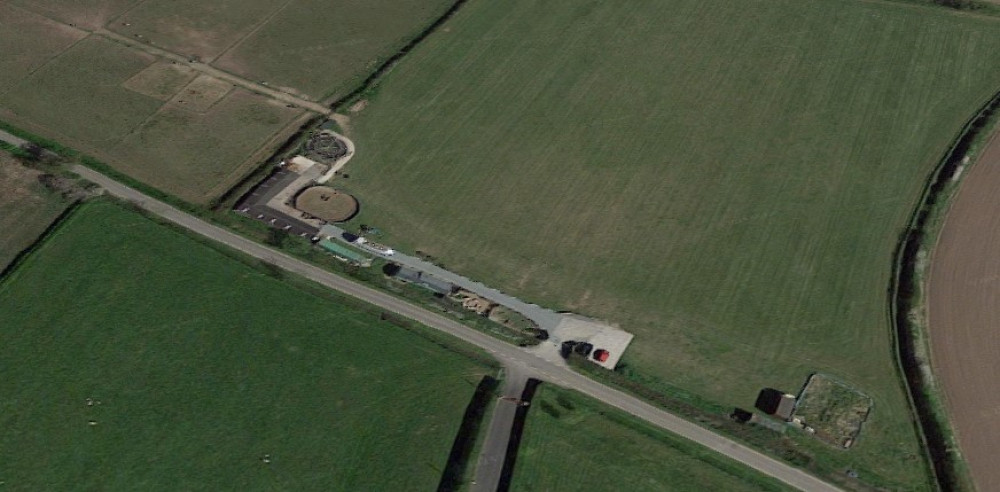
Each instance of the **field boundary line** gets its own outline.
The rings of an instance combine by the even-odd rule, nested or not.
[[[8,5],[25,11],[31,14],[36,15],[57,23],[71,28],[85,34],[85,35],[54,55],[38,66],[28,72],[25,76],[9,86],[6,90],[0,91],[0,95],[5,95],[39,71],[48,66],[53,62],[61,57],[78,45],[91,37],[93,33],[48,18],[42,15],[20,7],[8,3]]]
[[[258,32],[279,14],[285,10],[285,9],[296,0],[286,0],[285,3],[273,11],[249,30],[247,33],[228,46],[206,63],[213,64],[231,51],[238,47],[250,37]]]
[[[311,117],[309,111],[305,111],[301,114],[290,119],[288,123],[275,132],[260,145],[252,149],[229,174],[214,187],[207,191],[203,198],[207,198],[209,202],[219,199],[228,194],[234,188],[239,186],[246,178],[254,173],[259,166],[267,166],[276,152],[264,152],[269,148],[274,146],[276,151],[281,146],[276,144],[287,140],[296,133],[294,129],[307,123]],[[260,155],[260,159],[255,158]]]
[[[108,21],[101,25],[106,28],[107,26],[116,22],[123,17],[128,14],[142,6],[150,2],[152,0],[140,0],[130,7],[125,9],[113,17],[108,19]]]
[[[80,207],[82,200],[77,199],[71,202],[42,232],[32,243],[17,254],[6,267],[0,270],[0,288],[2,288],[14,275],[19,268],[41,247],[51,238],[55,235],[62,226]]]
[[[422,31],[415,36],[394,54],[387,59],[365,78],[358,87],[330,103],[329,107],[334,113],[342,107],[372,89],[385,74],[424,40],[439,29],[444,23],[451,19],[468,0],[456,0],[443,14]]]
[[[219,69],[205,63],[193,61],[188,57],[157,47],[136,41],[117,33],[102,28],[92,33],[124,45],[132,49],[180,63],[201,73],[220,79],[256,93],[271,97],[276,100],[299,107],[303,109],[325,115],[331,114],[331,110],[321,105],[282,91],[256,83],[234,74]]]
[[[870,4],[895,5],[903,8],[921,10],[919,9],[942,10],[958,16],[985,19],[991,19],[1000,21],[1000,9],[992,5],[986,4],[986,12],[975,9],[961,9],[935,3],[929,0],[923,3],[909,0],[855,0],[859,2]]]

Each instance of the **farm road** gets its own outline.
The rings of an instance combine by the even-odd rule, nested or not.
[[[121,43],[135,49],[185,65],[197,71],[225,81],[257,93],[263,94],[274,99],[317,113],[327,116],[332,115],[332,110],[326,106],[300,98],[288,93],[274,89],[215,68],[207,64],[190,60],[186,57],[137,41],[125,36],[103,29],[97,29],[93,33]]]
[[[269,262],[286,271],[300,275],[321,285],[336,290],[455,337],[486,350],[510,371],[527,374],[534,378],[580,392],[673,433],[693,441],[803,491],[835,491],[839,489],[813,476],[690,422],[616,389],[611,388],[566,368],[539,357],[528,351],[501,341],[447,318],[273,250],[253,241],[199,219],[143,194],[84,166],[73,166],[73,171],[82,177],[101,186],[112,195],[134,203],[138,206],[178,225],[256,258]]]
[[[497,490],[504,465],[508,446],[519,403],[514,400],[520,398],[531,375],[520,366],[508,366],[506,370],[502,397],[496,401],[495,407],[485,439],[482,445],[473,483],[470,489],[474,492],[492,492]]]

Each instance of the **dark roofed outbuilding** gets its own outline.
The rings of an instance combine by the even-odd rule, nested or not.
[[[791,420],[795,407],[796,399],[793,395],[771,388],[764,388],[760,392],[756,401],[755,407],[765,413],[787,421]]]

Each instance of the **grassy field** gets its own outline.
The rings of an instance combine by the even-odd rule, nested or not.
[[[734,491],[791,490],[782,483],[759,474],[718,454],[652,427],[617,410],[573,392],[544,384],[534,398],[528,415],[510,488],[519,491],[674,491],[707,490]]]
[[[62,22],[88,29],[98,29],[142,0],[10,0],[10,3],[33,11]]]
[[[193,112],[177,104],[169,104],[153,119],[138,128],[106,153],[122,164],[117,167],[128,174],[192,202],[200,202],[223,193],[253,167],[268,159],[269,151],[253,156],[263,142],[268,142],[277,132],[278,140],[264,146],[268,151],[277,146],[287,132],[281,131],[294,120],[298,122],[303,111],[277,104],[259,95],[237,88],[204,113]]]
[[[67,220],[50,239],[0,285],[0,367],[5,368],[0,383],[0,477],[7,487],[20,490],[90,489],[199,490],[238,488],[242,490],[429,490],[437,485],[465,407],[481,375],[491,370],[443,348],[422,337],[366,314],[292,287],[110,201],[84,205]]]
[[[210,2],[198,0],[173,0],[144,2],[120,17],[108,29],[130,36],[140,35],[146,42],[186,56],[196,56],[207,62],[213,60],[264,22],[277,11],[283,10],[282,3],[266,0],[217,0]]]
[[[391,55],[443,13],[454,2],[450,0],[346,0],[333,5],[323,0],[294,0],[264,25],[221,58],[215,65],[221,68],[255,80],[265,80],[270,84],[315,100],[335,99],[348,93],[377,67],[378,63]]]
[[[7,89],[41,66],[45,61],[61,52],[83,37],[85,33],[76,30],[66,25],[49,20],[5,3],[0,3],[0,46],[10,50],[16,50],[19,56],[0,56],[0,92]]]
[[[84,141],[94,146],[105,146],[115,142],[155,113],[162,102],[122,87],[122,83],[154,62],[155,58],[150,55],[132,50],[120,44],[97,37],[91,37],[79,42],[60,56],[50,61],[0,96],[0,104],[11,112],[40,125],[49,127],[73,139]]]
[[[24,167],[7,153],[0,149],[0,228],[3,232],[0,236],[0,270],[4,269],[20,252],[31,245],[69,204],[58,194],[48,191],[37,180],[40,172]]]
[[[538,303],[611,320],[638,335],[624,360],[637,373],[669,382],[723,405],[751,406],[761,386],[797,391],[814,370],[840,377],[875,399],[875,409],[849,459],[868,469],[870,481],[910,490],[924,483],[917,442],[893,361],[886,297],[893,247],[928,173],[965,120],[1000,86],[1000,22],[939,9],[879,2],[683,0],[627,6],[611,2],[522,2],[472,2],[383,79],[366,109],[352,118],[350,134],[360,149],[347,170],[351,178],[335,183],[360,198],[362,212],[355,221],[380,227],[388,244],[431,254],[448,267]]]
[[[24,76],[4,91],[0,75],[0,118],[98,157],[120,171],[189,202],[207,203],[237,182],[251,167],[259,164],[280,140],[294,129],[293,123],[304,113],[301,109],[290,108],[208,76],[195,77],[188,71],[172,68],[168,62],[101,37],[92,35],[59,54],[55,48],[31,51],[19,62]],[[31,33],[43,33],[49,21],[35,15],[36,30],[23,35],[0,37],[0,50],[32,44]],[[49,61],[44,57],[58,55]]]

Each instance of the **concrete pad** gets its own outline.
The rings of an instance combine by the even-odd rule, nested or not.
[[[590,355],[587,359],[609,370],[614,369],[634,337],[631,333],[611,326],[600,321],[573,314],[564,313],[562,321],[550,335],[550,339],[552,339],[557,343],[570,340],[594,344],[594,351],[601,349],[608,351],[609,355],[608,359],[603,362],[597,361]]]
[[[311,168],[318,163],[302,155],[297,155],[288,162],[287,168],[289,171],[300,174]]]

